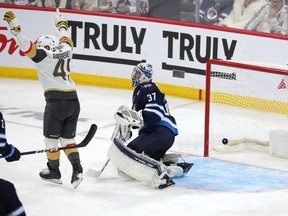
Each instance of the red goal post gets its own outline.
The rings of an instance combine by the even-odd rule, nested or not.
[[[286,84],[288,89],[288,67],[284,64],[277,64],[258,62],[219,60],[212,59],[207,62],[206,69],[205,115],[204,142],[204,157],[208,157],[210,152],[214,145],[221,145],[224,138],[228,140],[228,145],[235,145],[241,143],[254,142],[260,145],[268,145],[269,132],[273,130],[288,130],[288,93]]]

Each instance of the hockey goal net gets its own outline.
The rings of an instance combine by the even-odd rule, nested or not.
[[[250,62],[239,62],[223,60],[211,60],[207,62],[206,73],[205,119],[204,152],[205,157],[209,156],[209,152],[221,149],[225,151],[233,146],[237,146],[251,144],[267,148],[269,145],[269,133],[275,130],[288,131],[288,88],[288,67],[284,65]]]

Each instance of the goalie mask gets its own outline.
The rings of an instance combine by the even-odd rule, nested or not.
[[[132,86],[135,87],[143,83],[151,82],[153,73],[152,65],[148,63],[139,63],[133,70],[131,77],[132,81]]]
[[[39,37],[37,41],[36,46],[38,48],[44,48],[48,50],[52,50],[59,45],[59,41],[55,36],[51,35],[46,35]]]

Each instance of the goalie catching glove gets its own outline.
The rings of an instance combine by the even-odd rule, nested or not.
[[[143,124],[142,110],[138,111],[138,112],[127,108],[126,106],[124,109],[120,110],[117,111],[114,115],[115,120],[120,124],[123,125],[130,125],[132,126],[141,127]]]
[[[13,12],[11,11],[7,11],[4,16],[4,22],[5,20],[8,24],[10,28],[10,30],[13,35],[17,35],[21,32],[21,28]]]

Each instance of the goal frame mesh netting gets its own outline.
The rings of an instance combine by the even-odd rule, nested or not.
[[[227,110],[232,109],[241,109],[245,116],[250,116],[252,120],[254,116],[253,112],[268,114],[283,115],[288,117],[288,96],[286,97],[288,94],[285,84],[286,77],[288,77],[288,67],[284,64],[277,64],[258,62],[220,60],[210,59],[206,65],[206,78],[205,101],[204,156],[204,157],[208,157],[211,149],[214,127],[219,128],[219,137],[218,144],[223,146],[221,140],[226,138],[225,130],[230,130],[230,128],[221,130],[221,125],[214,124],[213,113],[212,107],[223,106],[227,107]],[[266,137],[264,141],[251,137],[245,137],[245,135],[238,137],[238,141],[233,142],[228,139],[230,145],[241,143],[258,140],[258,144],[263,146],[268,145]],[[278,91],[283,95],[281,99],[272,97],[274,93],[278,96]],[[239,130],[234,130],[235,135],[247,128],[239,128]],[[277,129],[278,130],[283,128],[273,125],[269,130]],[[258,123],[254,132],[253,133],[257,134],[257,126],[261,130],[261,123]],[[217,114],[225,116],[230,111],[226,111],[224,108],[223,113]],[[237,90],[237,94],[233,92],[234,84]],[[216,99],[216,95],[221,95],[223,98]],[[247,124],[248,130],[254,130],[254,128],[249,129],[249,124]],[[262,92],[265,97],[259,96]],[[284,127],[288,132],[288,126]],[[266,86],[266,85],[270,86],[271,81],[271,88]],[[229,117],[226,117],[228,122],[229,121]],[[253,114],[245,114],[250,112]],[[230,118],[234,114],[230,114]],[[255,81],[255,86],[252,85]],[[230,123],[233,127],[233,122]],[[264,98],[268,96],[271,98]],[[230,98],[228,102],[227,98]]]

